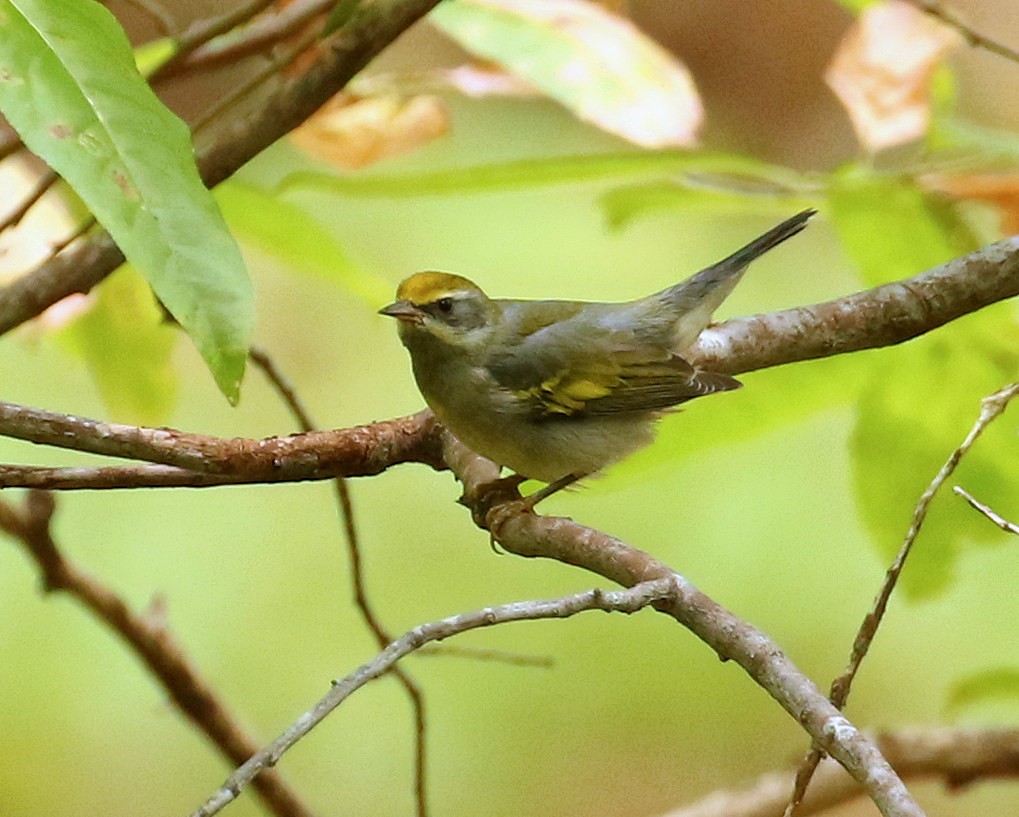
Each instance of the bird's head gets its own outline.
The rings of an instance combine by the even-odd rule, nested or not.
[[[396,301],[380,310],[380,314],[398,319],[401,339],[408,345],[427,336],[454,346],[470,346],[486,336],[495,319],[497,308],[479,287],[468,279],[449,273],[430,271],[416,273],[403,281],[398,287]]]

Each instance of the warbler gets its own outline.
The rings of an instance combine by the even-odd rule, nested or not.
[[[741,387],[739,381],[726,374],[695,368],[681,355],[692,345],[753,260],[802,230],[815,211],[809,209],[784,221],[727,258],[660,292],[630,302],[606,303],[559,300],[490,299],[475,283],[458,275],[435,271],[417,272],[398,285],[397,300],[379,311],[399,321],[399,337],[409,352],[418,389],[439,420],[467,447],[524,477],[550,483],[531,497],[533,503],[566,485],[601,470],[653,441],[656,420],[677,405],[694,398]]]

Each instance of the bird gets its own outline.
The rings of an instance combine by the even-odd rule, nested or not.
[[[752,261],[800,232],[816,211],[806,209],[775,226],[723,260],[666,289],[632,301],[614,303],[567,300],[492,299],[473,281],[450,272],[419,271],[399,283],[395,301],[378,311],[397,320],[399,338],[408,351],[418,389],[440,422],[469,449],[514,472],[515,485],[529,478],[548,484],[523,500],[530,508],[556,491],[600,471],[653,441],[657,419],[688,400],[739,388],[743,384],[727,374],[697,368],[683,358]]]

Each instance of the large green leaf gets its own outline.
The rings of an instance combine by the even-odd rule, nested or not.
[[[228,222],[241,239],[278,258],[292,268],[324,278],[340,285],[376,307],[392,299],[392,283],[365,270],[354,263],[333,235],[303,209],[258,188],[233,179],[217,187],[215,195]]]
[[[862,516],[884,560],[890,561],[902,542],[920,496],[950,454],[960,444],[978,417],[981,398],[1019,377],[1019,329],[1009,304],[999,304],[896,349],[883,350],[861,399],[851,444],[855,490]],[[962,460],[952,479],[935,499],[902,577],[905,590],[915,597],[945,590],[952,577],[956,560],[974,543],[1004,543],[1008,536],[988,523],[950,490],[957,483],[991,506],[1006,507],[1014,500],[1014,490],[1019,481],[1019,441],[1016,436],[1016,415],[1012,410],[993,422]]]
[[[189,131],[155,96],[138,73],[128,40],[114,18],[94,0],[0,0],[0,108],[31,150],[42,157],[71,184],[193,340],[228,399],[237,400],[253,319],[253,296],[241,256],[195,166]]]
[[[153,425],[164,421],[176,395],[178,382],[170,359],[180,330],[167,323],[146,282],[130,265],[125,265],[101,283],[93,293],[94,302],[91,309],[71,323],[62,333],[62,339],[83,358],[106,404],[116,417],[124,421]]]

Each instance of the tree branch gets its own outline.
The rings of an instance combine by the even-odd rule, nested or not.
[[[476,524],[486,530],[507,551],[521,556],[547,558],[586,569],[626,587],[670,576],[675,587],[668,601],[655,604],[655,609],[674,618],[715,651],[724,660],[734,660],[794,718],[823,750],[836,759],[866,790],[883,815],[919,815],[923,813],[875,746],[836,709],[765,634],[723,608],[662,562],[644,552],[610,536],[578,524],[567,518],[539,516],[526,510],[514,485],[498,480],[499,467],[469,450],[447,432],[445,436],[445,459],[464,486],[462,502],[470,509]]]
[[[264,440],[222,439],[174,430],[125,426],[0,403],[0,435],[60,447],[172,466],[167,468],[36,469],[19,466],[0,466],[0,487],[43,487],[59,490],[173,486],[205,487],[213,485],[315,480],[344,476],[370,476],[401,462],[421,462],[441,470],[443,466],[434,419],[429,412],[351,429],[324,431]],[[689,352],[690,361],[707,369],[736,374],[794,362],[896,344],[930,331],[982,307],[1019,294],[1019,237],[1012,237],[911,278],[820,304],[767,314],[734,319],[705,330]]]
[[[490,607],[450,617],[416,627],[394,641],[375,657],[341,680],[334,682],[328,693],[311,709],[302,715],[270,745],[253,756],[235,771],[191,817],[211,817],[232,801],[251,781],[278,762],[282,756],[352,694],[370,682],[393,670],[399,660],[429,643],[442,640],[471,630],[516,621],[569,617],[588,610],[633,613],[654,602],[669,597],[673,590],[672,577],[666,577],[636,585],[626,590],[612,591],[593,590],[549,601],[525,601]]]
[[[875,735],[874,741],[899,775],[905,778],[923,778],[940,779],[949,787],[956,788],[976,780],[1019,777],[1019,729],[984,729],[942,727],[907,729]],[[668,812],[660,817],[781,817],[794,781],[794,771],[767,773],[744,788],[713,792],[698,802]],[[797,811],[801,817],[819,813],[861,795],[863,789],[836,763],[827,759],[819,766],[810,789]]]
[[[47,592],[62,591],[73,597],[121,638],[137,655],[160,684],[177,708],[202,731],[231,763],[240,764],[258,750],[258,744],[245,734],[210,687],[199,675],[163,623],[156,616],[140,616],[131,611],[120,597],[94,577],[87,574],[61,554],[51,535],[50,523],[55,507],[52,494],[34,490],[28,494],[21,510],[0,500],[0,529],[21,543],[38,568]],[[311,813],[276,771],[255,780],[258,792],[272,812],[280,817],[311,817]]]
[[[735,374],[796,362],[898,344],[923,334],[991,304],[1019,295],[1019,236],[1014,236],[899,282],[895,282],[819,304],[766,314],[734,319],[704,331],[687,355],[692,363],[714,371]]]

